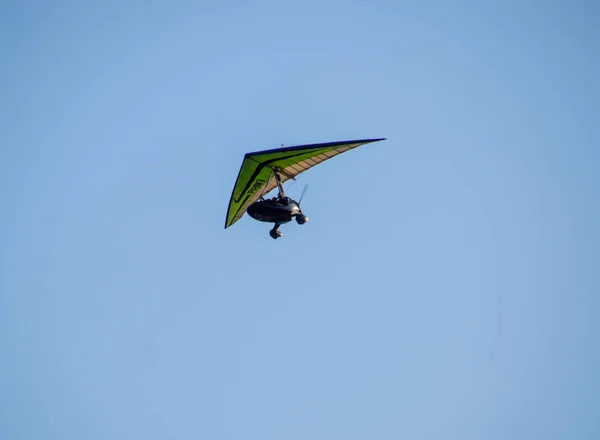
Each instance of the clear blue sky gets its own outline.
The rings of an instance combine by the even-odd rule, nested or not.
[[[0,8],[0,432],[1,440],[185,439],[328,440],[333,439],[600,439],[600,220],[600,6],[594,1],[237,1],[115,1],[4,2]],[[311,222],[283,226],[284,238],[275,242],[268,235],[269,226],[245,217],[231,228],[223,230],[227,202],[244,153],[279,146],[383,136],[389,140],[359,148],[305,173],[288,192],[296,197],[307,182],[311,184],[302,206]]]

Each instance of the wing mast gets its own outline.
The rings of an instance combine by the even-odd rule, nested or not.
[[[272,168],[273,173],[275,176],[276,181],[279,192],[278,197],[281,198],[285,197],[285,193],[281,179],[280,174],[280,173],[285,175],[283,171],[283,170],[276,168]],[[296,179],[292,176],[285,176],[294,180]]]

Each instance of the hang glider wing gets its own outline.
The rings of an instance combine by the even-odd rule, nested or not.
[[[229,227],[241,218],[249,205],[257,201],[262,194],[266,194],[277,187],[275,179],[271,178],[273,169],[278,169],[282,182],[295,178],[299,174],[320,163],[337,155],[360,146],[373,142],[384,140],[386,138],[380,138],[305,145],[288,147],[247,153],[244,158],[236,181],[231,196],[226,217],[225,228]]]

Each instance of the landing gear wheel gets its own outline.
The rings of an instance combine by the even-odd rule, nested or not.
[[[269,231],[269,235],[274,239],[275,239],[279,238],[283,236],[283,233],[280,231],[276,229],[273,229]]]
[[[296,217],[296,221],[300,226],[308,221],[308,217],[302,214],[297,214]]]

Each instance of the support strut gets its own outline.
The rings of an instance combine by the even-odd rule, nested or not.
[[[269,177],[266,183],[263,187],[263,188],[259,197],[259,200],[264,200],[264,197],[265,191],[269,184],[271,179],[273,176],[273,171],[271,168],[271,174],[270,172]]]
[[[277,169],[273,169],[273,173],[274,173],[278,188],[279,192],[278,197],[281,198],[285,197],[285,193],[283,187],[280,175],[279,174],[279,170]]]

